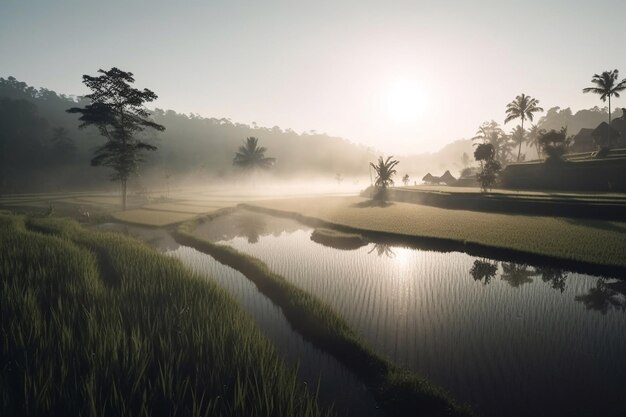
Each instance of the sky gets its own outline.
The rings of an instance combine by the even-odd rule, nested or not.
[[[325,1],[250,1],[16,0],[0,0],[0,77],[13,76],[34,86],[74,95],[88,94],[81,77],[114,66],[134,73],[137,87],[152,89],[159,97],[154,107],[270,127],[279,126],[300,132],[313,130],[345,138],[388,153],[403,154],[436,151],[447,143],[472,136],[484,120],[504,121],[506,104],[522,93],[536,97],[544,109],[556,106],[578,109],[604,105],[597,96],[582,93],[594,73],[620,68],[622,78],[626,77],[626,0],[565,1],[533,0],[522,2],[487,0],[463,1]],[[626,107],[626,97],[615,100],[615,105]]]

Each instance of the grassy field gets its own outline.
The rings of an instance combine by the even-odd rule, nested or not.
[[[295,371],[287,368],[271,344],[227,293],[213,284],[192,275],[176,260],[160,255],[140,242],[118,234],[87,230],[70,221],[55,219],[31,219],[0,213],[0,416],[66,416],[70,415],[167,416],[327,416],[303,385],[297,382]]]
[[[365,381],[383,409],[388,415],[397,416],[425,415],[430,416],[468,416],[472,413],[465,407],[460,406],[444,392],[416,375],[402,370],[369,350],[343,320],[330,308],[310,294],[289,283],[285,278],[273,272],[261,261],[227,246],[216,244],[195,236],[193,232],[199,223],[209,221],[219,213],[181,224],[174,233],[174,237],[179,243],[190,246],[213,257],[218,261],[239,271],[253,282],[259,290],[279,306],[292,326],[308,340],[338,359]],[[349,236],[337,232],[336,236]]]
[[[358,197],[329,197],[308,199],[290,199],[256,202],[252,206],[321,220],[330,224],[344,226],[356,230],[382,232],[402,236],[414,236],[441,239],[468,244],[473,244],[598,265],[605,265],[626,270],[626,222],[616,222],[506,214],[484,213],[475,211],[453,210],[409,203],[394,203],[384,207],[377,207],[369,204],[369,200]]]

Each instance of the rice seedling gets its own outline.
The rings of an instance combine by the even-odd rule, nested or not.
[[[176,260],[159,254],[139,241],[117,234],[87,230],[70,221],[55,219],[26,219],[20,216],[0,214],[0,334],[0,414],[8,416],[35,415],[202,416],[275,416],[291,415],[312,416],[328,415],[295,377],[295,371],[286,367],[270,343],[224,290],[190,273]]]

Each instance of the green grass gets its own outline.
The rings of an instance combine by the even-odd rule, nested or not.
[[[324,197],[308,199],[292,199],[258,202],[249,207],[267,210],[271,213],[286,215],[304,220],[320,220],[328,226],[338,226],[359,232],[371,232],[404,238],[429,238],[444,242],[457,242],[456,248],[491,248],[586,264],[599,267],[605,266],[622,271],[626,270],[626,222],[576,219],[564,217],[545,217],[446,209],[418,204],[394,203],[386,207],[374,207],[363,205],[368,200],[357,197]]]
[[[87,230],[70,221],[55,219],[29,219],[0,213],[0,416],[23,416],[111,415],[120,416],[315,416],[326,415],[296,378],[295,371],[286,367],[271,344],[227,293],[215,285],[191,274],[176,260],[159,254],[139,241],[117,234]]]
[[[195,236],[193,232],[199,223],[207,221],[232,210],[226,210],[181,224],[173,234],[178,242],[210,255],[218,261],[236,269],[257,285],[258,289],[280,307],[291,325],[308,340],[338,359],[363,380],[369,387],[384,411],[393,416],[425,415],[432,416],[457,416],[472,415],[468,409],[459,405],[442,390],[416,375],[404,371],[377,355],[364,345],[344,321],[329,307],[310,294],[291,284],[283,277],[271,271],[264,262],[228,246],[216,244]]]

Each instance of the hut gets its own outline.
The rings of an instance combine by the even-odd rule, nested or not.
[[[571,147],[571,151],[575,153],[582,152],[592,152],[596,150],[596,146],[593,135],[594,129],[588,128],[582,128],[573,138],[572,146]]]

